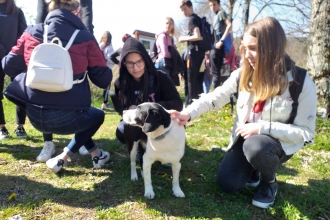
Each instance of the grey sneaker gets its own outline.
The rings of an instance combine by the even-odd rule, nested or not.
[[[15,132],[17,136],[17,138],[27,138],[27,134],[23,126],[22,125],[18,125],[16,129],[15,128]]]
[[[101,148],[100,150],[101,154],[102,155],[93,157],[92,162],[93,160],[93,167],[96,168],[101,168],[105,163],[109,161],[110,157],[110,154],[108,152],[104,151]]]
[[[258,186],[260,182],[260,178],[259,174],[260,174],[258,170],[254,170],[251,175],[248,181],[246,182],[245,186],[250,187],[254,187]]]
[[[9,133],[7,129],[5,128],[7,127],[3,127],[1,128],[0,129],[0,140],[7,139],[9,139]]]
[[[274,204],[275,198],[277,193],[278,187],[277,181],[271,183],[265,182],[261,180],[261,181],[254,195],[252,202],[253,205],[259,207],[259,208],[263,208],[265,209]]]

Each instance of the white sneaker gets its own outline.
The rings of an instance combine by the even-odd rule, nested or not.
[[[59,159],[58,156],[53,158],[52,158],[48,160],[47,160],[46,164],[49,168],[53,170],[54,173],[56,173],[60,171],[64,165],[66,165],[67,162],[62,159]]]
[[[109,161],[110,157],[110,154],[108,152],[104,151],[101,149],[100,148],[100,152],[102,152],[102,155],[101,156],[97,156],[93,157],[92,162],[93,160],[93,167],[97,169],[97,168],[101,168],[105,163]]]
[[[52,156],[53,155],[55,154],[55,147],[53,142],[51,141],[46,141],[44,144],[44,146],[42,150],[38,156],[37,159],[37,161],[41,162],[45,162],[49,160]]]
[[[84,155],[82,156],[89,155],[90,154],[84,145],[82,145],[79,149],[79,150],[80,155]]]

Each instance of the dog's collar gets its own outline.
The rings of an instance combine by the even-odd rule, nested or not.
[[[169,129],[169,130],[162,134],[163,135],[158,136],[155,138],[154,139],[154,140],[158,140],[156,141],[164,139],[166,135],[170,132],[171,129]]]

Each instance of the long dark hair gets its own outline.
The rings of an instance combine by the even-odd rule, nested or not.
[[[6,8],[5,12],[8,14],[12,14],[17,15],[19,10],[18,11],[18,7],[16,5],[14,0],[6,0]]]

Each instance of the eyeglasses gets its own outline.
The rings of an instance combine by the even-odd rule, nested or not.
[[[129,61],[124,63],[127,68],[134,68],[134,64],[135,65],[138,67],[143,67],[145,64],[143,59],[141,59],[136,62],[131,62]]]

